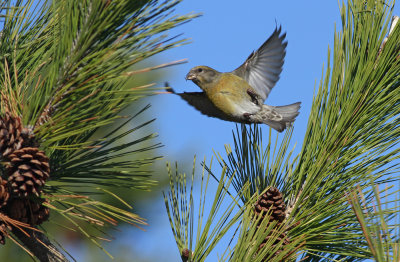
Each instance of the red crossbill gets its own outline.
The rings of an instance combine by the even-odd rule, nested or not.
[[[284,106],[273,106],[265,105],[264,102],[272,89],[278,80],[283,66],[287,43],[284,41],[286,34],[280,36],[281,28],[277,28],[273,33],[261,46],[257,51],[253,52],[241,66],[231,72],[227,72],[223,73],[206,66],[197,66],[192,68],[185,78],[191,80],[203,90],[203,92],[193,92],[175,93],[170,87],[170,91],[180,96],[202,113],[206,115],[224,120],[242,123],[263,123],[268,125],[278,131],[281,132],[295,121],[296,116],[299,114],[300,102]]]

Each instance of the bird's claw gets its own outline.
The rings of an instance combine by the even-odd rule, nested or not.
[[[251,118],[249,117],[253,114],[247,113],[243,113],[243,117],[247,119],[247,120]]]

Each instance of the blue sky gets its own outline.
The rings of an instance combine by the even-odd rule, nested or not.
[[[277,25],[281,25],[283,31],[287,33],[288,44],[286,57],[281,78],[270,94],[266,102],[270,105],[284,105],[300,101],[302,105],[300,113],[296,121],[292,143],[297,142],[297,150],[301,148],[311,106],[314,90],[319,83],[324,63],[326,63],[328,46],[333,46],[335,24],[340,28],[340,21],[338,1],[334,0],[286,1],[271,1],[259,0],[247,1],[209,0],[197,1],[187,0],[176,7],[176,14],[196,13],[201,12],[202,16],[171,31],[171,35],[183,33],[185,37],[191,38],[192,43],[169,51],[156,58],[161,63],[187,58],[189,63],[166,69],[165,80],[178,92],[189,91],[199,91],[198,87],[191,82],[184,80],[185,74],[195,65],[206,65],[221,71],[231,71],[241,64],[253,50],[257,49],[270,35]],[[155,126],[160,140],[165,146],[161,152],[168,161],[192,162],[194,154],[201,160],[205,156],[209,159],[213,154],[213,150],[224,153],[224,144],[233,144],[232,132],[236,124],[204,116],[175,95],[159,95],[151,100],[152,105],[151,112],[157,119]],[[160,202],[153,207],[148,215],[150,226],[145,233],[138,233],[136,229],[130,229],[118,239],[119,243],[133,241],[126,248],[138,250],[151,261],[179,261],[179,256],[160,195]],[[216,261],[217,256],[213,256],[207,261]],[[264,134],[268,135],[269,128],[265,127]],[[394,13],[400,14],[397,7]]]

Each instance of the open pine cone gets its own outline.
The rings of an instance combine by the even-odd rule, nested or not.
[[[255,213],[259,214],[263,211],[263,215],[266,216],[268,211],[272,211],[270,221],[276,221],[278,226],[284,221],[285,217],[286,206],[283,200],[283,198],[282,194],[278,189],[274,187],[270,187],[263,195],[261,195],[256,204],[255,209]]]
[[[41,189],[44,186],[45,182],[49,177],[50,171],[49,160],[44,152],[35,147],[26,147],[15,151],[8,156],[10,163],[7,168],[9,177],[8,176],[8,180],[11,186],[13,194],[26,197],[31,194],[40,195]]]
[[[21,119],[20,117],[15,117],[7,112],[5,115],[0,117],[0,158],[5,158],[11,153],[15,150],[20,149],[23,142],[23,139],[21,135],[22,128]]]

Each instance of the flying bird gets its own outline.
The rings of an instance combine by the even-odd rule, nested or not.
[[[266,124],[280,132],[292,124],[299,113],[300,102],[295,103],[283,106],[272,106],[264,104],[270,92],[278,80],[282,69],[286,52],[287,41],[285,41],[286,34],[281,34],[281,29],[279,26],[273,33],[261,46],[258,50],[252,52],[243,64],[236,69],[230,72],[220,72],[208,66],[197,66],[192,68],[186,76],[186,80],[191,80],[202,89],[202,92],[190,92],[176,93],[172,88],[168,87],[167,91],[178,95],[202,113],[208,116],[217,118],[228,121],[250,124],[251,123],[262,123]]]

